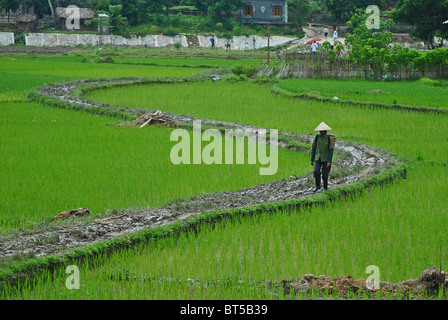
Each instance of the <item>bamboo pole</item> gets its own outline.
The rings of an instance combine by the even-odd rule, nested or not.
[[[267,58],[267,62],[269,65],[270,61],[270,25],[268,22],[268,45]]]

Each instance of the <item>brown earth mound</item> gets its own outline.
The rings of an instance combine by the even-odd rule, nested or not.
[[[330,277],[322,275],[320,276],[315,276],[311,274],[307,274],[298,280],[290,281],[282,280],[285,295],[290,295],[293,290],[295,295],[301,294],[322,293],[333,294],[338,293],[340,296],[345,297],[350,294],[354,294],[362,296],[367,293],[372,297],[376,296],[380,293],[383,295],[392,295],[396,297],[400,294],[406,296],[416,297],[440,293],[438,289],[443,290],[443,297],[446,298],[446,288],[448,285],[448,274],[436,268],[430,268],[422,272],[418,279],[412,279],[397,283],[391,283],[380,281],[378,289],[374,289],[373,283],[369,285],[366,279],[355,279],[350,276]]]
[[[171,127],[178,127],[178,123],[171,118],[165,115],[159,110],[158,110],[151,113],[149,113],[145,114],[139,117],[135,120],[134,121],[120,124],[122,126],[137,126],[141,128],[142,128],[148,125],[153,125]]]
[[[90,213],[88,209],[86,208],[77,208],[79,209],[74,209],[67,211],[62,212],[57,215],[58,216],[53,217],[51,221],[67,219],[68,218],[73,218],[79,216],[90,215]]]

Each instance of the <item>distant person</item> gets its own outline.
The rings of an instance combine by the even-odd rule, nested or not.
[[[321,133],[315,136],[312,146],[311,155],[311,164],[314,168],[313,169],[313,173],[315,180],[315,187],[313,192],[317,192],[321,187],[321,178],[322,176],[324,190],[328,190],[328,181],[333,155],[335,145],[333,140],[327,133],[328,130],[333,130],[323,122],[313,131],[318,131]]]
[[[333,36],[334,42],[336,42],[338,37],[338,35],[337,30],[334,30]]]
[[[213,34],[212,37],[210,39],[212,50],[215,46],[215,39]]]
[[[327,29],[329,28],[325,28],[324,31],[325,39],[327,39],[329,30]]]
[[[316,42],[315,41],[311,43],[311,51],[312,53],[316,53],[317,52],[317,48],[318,46]]]
[[[226,42],[226,48],[228,51],[231,47],[231,40],[229,37]]]

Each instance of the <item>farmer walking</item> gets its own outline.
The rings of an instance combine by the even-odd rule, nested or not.
[[[231,46],[231,38],[228,38],[226,42],[226,49],[229,50],[230,50]]]
[[[214,48],[215,46],[215,39],[213,34],[212,37],[210,39],[211,44],[211,48]]]
[[[317,52],[318,44],[317,45],[316,41],[315,41],[311,43],[311,51],[312,53],[316,53]]]
[[[329,28],[325,28],[324,31],[325,39],[327,39],[329,30],[327,29]]]
[[[322,176],[324,190],[328,190],[328,180],[331,167],[332,160],[334,148],[334,141],[327,133],[328,130],[333,130],[322,121],[321,124],[313,131],[319,131],[320,133],[315,138],[312,146],[311,155],[311,165],[314,166],[313,173],[315,180],[316,187],[312,192],[317,192],[321,187],[321,178]]]
[[[335,29],[333,34],[334,42],[336,42],[338,37],[337,29],[336,31]]]

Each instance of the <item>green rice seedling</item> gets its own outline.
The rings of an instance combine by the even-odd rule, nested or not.
[[[359,79],[353,80],[289,79],[283,80],[279,83],[280,87],[294,93],[305,94],[311,92],[318,92],[318,96],[331,99],[335,97],[342,101],[353,101],[377,103],[389,105],[406,105],[418,107],[423,106],[437,108],[447,108],[448,91],[442,87],[429,86],[421,81],[397,81],[393,82],[362,80]]]
[[[302,175],[308,168],[305,164],[308,160],[306,155],[284,150],[280,152],[278,173],[272,176],[260,176],[256,165],[174,165],[170,160],[170,153],[174,143],[170,142],[171,129],[151,127],[143,129],[122,127],[107,124],[118,120],[45,107],[30,103],[4,103],[0,108],[0,131],[3,138],[0,144],[1,155],[0,166],[4,173],[1,178],[0,191],[3,196],[0,202],[0,225],[2,230],[6,230],[48,220],[62,211],[85,206],[95,215],[102,214],[112,209],[141,208],[160,206],[177,198],[187,198],[195,194],[208,193],[221,190],[235,190],[240,188],[285,178],[292,174]]]
[[[236,65],[246,64],[257,66],[261,62],[257,59],[215,59],[193,58],[174,58],[170,57],[166,58],[158,57],[157,58],[151,57],[119,57],[115,59],[117,64],[136,65],[149,65],[171,67],[179,67],[186,68],[190,67],[199,68],[230,68]]]
[[[163,110],[190,114],[206,118],[239,122],[279,129],[286,132],[311,133],[316,124],[326,118],[340,139],[356,141],[387,149],[410,158],[407,179],[383,186],[378,186],[344,201],[339,201],[309,210],[304,209],[231,219],[213,226],[202,226],[197,233],[152,241],[133,249],[116,251],[109,258],[89,260],[81,269],[81,291],[70,291],[65,286],[66,274],[62,271],[51,276],[45,274],[37,278],[34,286],[27,283],[18,290],[8,285],[0,295],[1,299],[19,298],[30,299],[63,299],[71,296],[82,299],[226,299],[231,298],[256,299],[273,297],[265,285],[261,291],[245,280],[280,282],[284,279],[298,278],[307,273],[335,276],[350,275],[355,278],[366,278],[366,266],[373,265],[379,266],[382,281],[396,282],[418,277],[421,271],[448,259],[444,245],[448,240],[446,235],[447,209],[443,200],[448,196],[445,183],[448,177],[445,169],[448,152],[443,128],[447,125],[446,116],[394,110],[383,110],[297,100],[273,95],[268,87],[244,83],[196,83],[170,86],[156,85],[137,88],[120,88],[88,94],[98,100],[143,108],[149,101]],[[126,272],[131,278],[145,276],[158,281],[114,281],[110,275]],[[199,287],[188,285],[187,278],[202,281],[220,280],[229,285]],[[316,292],[314,298],[342,299],[337,293],[329,295]],[[374,299],[395,299],[391,294],[379,295]],[[8,153],[30,156],[27,149]],[[88,129],[99,126],[97,120],[111,121],[97,118]],[[412,90],[414,84],[403,84],[401,88]],[[9,104],[8,109],[21,108],[20,104]],[[105,129],[93,138],[113,132]],[[128,144],[135,137],[130,128]],[[94,118],[85,117],[78,122],[87,122]],[[141,95],[142,102],[133,98],[137,93]],[[2,145],[2,151],[6,150],[12,144]],[[439,91],[434,100],[443,99]],[[0,130],[5,123],[0,115]],[[288,298],[279,293],[276,299]],[[39,191],[30,196],[38,199]],[[403,101],[397,92],[397,103]],[[158,136],[158,130],[152,130],[151,134]],[[160,163],[165,173],[170,171]],[[177,101],[170,99],[175,92]],[[106,154],[107,148],[102,147],[101,152]],[[298,295],[305,300],[310,296]],[[47,120],[39,123],[48,126]],[[117,134],[112,139],[122,137]]]
[[[26,56],[17,55],[12,58],[8,57],[0,57],[0,68],[2,77],[15,77],[18,81],[8,84],[7,79],[0,82],[10,86],[16,86],[23,88],[27,83],[27,87],[36,87],[36,84],[43,83],[56,82],[89,78],[141,77],[173,77],[190,76],[199,73],[204,70],[193,68],[184,68],[180,67],[172,68],[168,68],[161,66],[157,66],[109,64],[82,64],[81,58],[69,56],[62,56],[30,58]]]
[[[274,95],[267,86],[245,83],[187,83],[183,84],[152,85],[133,87],[112,88],[107,90],[88,93],[87,97],[95,101],[146,109],[149,101],[154,108],[181,114],[190,114],[198,117],[251,124],[286,132],[305,133],[313,133],[314,127],[323,120],[333,128],[333,132],[341,139],[366,143],[375,147],[384,148],[401,155],[415,159],[420,156],[425,162],[430,154],[433,161],[444,161],[448,156],[448,148],[442,148],[436,153],[433,146],[445,144],[443,129],[448,123],[448,118],[442,115],[393,110],[379,109],[371,107],[344,106],[325,102],[305,101]],[[446,101],[446,93],[434,95],[435,100]],[[413,90],[412,83],[403,83],[403,90]],[[171,102],[175,95],[176,103]]]
[[[117,252],[110,261],[102,266],[105,270],[113,270],[115,262],[119,260],[122,264],[135,269],[137,274],[144,274],[148,267],[159,266],[157,276],[179,279],[231,279],[236,275],[238,279],[268,280],[279,281],[286,278],[297,277],[312,270],[317,274],[337,275],[350,274],[358,279],[364,277],[365,266],[374,262],[381,268],[383,281],[402,281],[409,278],[414,278],[426,266],[431,265],[431,260],[438,259],[438,254],[426,254],[424,249],[426,241],[421,242],[417,237],[409,236],[409,232],[421,235],[433,243],[446,240],[441,237],[444,217],[437,214],[425,215],[429,223],[424,229],[416,229],[413,220],[421,215],[418,205],[422,200],[414,197],[416,193],[406,189],[403,197],[402,190],[404,182],[386,189],[378,188],[368,196],[359,197],[352,203],[337,203],[324,208],[288,214],[263,215],[264,222],[258,217],[258,223],[249,217],[242,219],[237,223],[227,223],[213,230],[204,228],[199,232],[197,238],[183,235],[181,241],[165,240],[157,246],[162,249],[154,251],[149,247],[140,247],[135,254],[129,255],[129,251]],[[265,245],[265,236],[258,231],[260,227],[267,234],[279,233],[288,223],[294,238],[302,239],[298,248],[299,268],[295,268],[294,257],[284,257],[276,255],[275,246]],[[241,246],[248,246],[242,239],[250,239],[257,252],[258,261],[254,265],[250,262],[245,264],[240,263],[245,257],[237,254]],[[432,172],[428,172],[426,180],[415,181],[410,177],[405,185],[411,188],[422,188],[432,192],[430,187]],[[313,254],[326,251],[333,258],[331,265],[324,263],[314,270],[311,265],[326,259],[320,255]],[[401,197],[405,198],[397,202],[391,217],[382,217],[381,213],[385,207],[397,201]],[[217,267],[218,257],[216,253],[218,248],[227,253]],[[235,283],[229,288],[231,296],[238,296],[239,292]],[[287,267],[283,269],[264,267],[281,262]],[[437,203],[430,202],[430,212],[438,212]],[[177,298],[191,298],[185,291],[177,293]],[[402,201],[416,209],[408,213]],[[385,204],[379,208],[376,204],[380,198]],[[395,254],[390,253],[395,253],[402,258],[401,262],[395,259]],[[411,260],[403,259],[409,255],[412,248]],[[403,219],[395,219],[397,214],[401,214]],[[306,256],[314,257],[307,263]],[[375,296],[378,299],[393,297]],[[290,241],[292,236],[288,236],[284,241]],[[312,218],[313,223],[304,223]],[[427,230],[428,225],[436,227]],[[342,223],[348,219],[351,223]],[[319,297],[317,291],[313,297]],[[401,230],[398,234],[393,230]],[[107,281],[100,286],[106,286]]]

